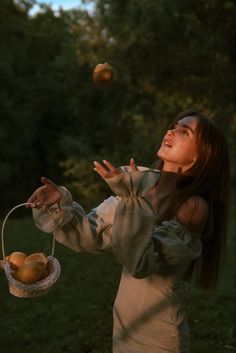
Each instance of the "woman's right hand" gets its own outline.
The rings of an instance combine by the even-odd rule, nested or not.
[[[62,195],[60,191],[58,186],[48,179],[42,176],[41,181],[44,185],[35,190],[33,194],[31,195],[27,201],[27,203],[29,203],[32,205],[26,205],[26,207],[37,208],[46,207],[44,206],[49,207],[54,204],[57,204],[60,209],[60,201],[62,197]]]
[[[101,177],[105,179],[109,179],[115,176],[122,174],[124,174],[124,172],[120,170],[120,169],[113,166],[109,161],[105,160],[103,160],[103,162],[106,168],[103,167],[103,165],[96,161],[94,161],[94,163],[95,167],[93,168]],[[131,157],[130,162],[131,171],[137,171],[138,169],[135,162],[133,158],[132,159]]]

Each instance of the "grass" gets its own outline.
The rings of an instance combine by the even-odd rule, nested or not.
[[[15,297],[9,293],[7,281],[4,272],[0,270],[0,346],[1,353],[111,353],[112,325],[112,308],[119,282],[121,268],[112,255],[96,256],[88,254],[78,254],[57,243],[55,256],[61,262],[62,272],[58,281],[45,296],[29,299],[24,299]],[[232,216],[229,234],[227,260],[221,284],[217,291],[210,296],[189,285],[186,292],[186,304],[192,339],[192,353],[230,353],[235,352],[235,340],[234,336],[235,324],[235,237],[235,222]],[[9,221],[5,229],[5,250],[7,254],[13,251],[24,251],[29,254],[38,251],[44,251],[49,255],[51,250],[51,237],[36,229],[31,219],[14,220]]]

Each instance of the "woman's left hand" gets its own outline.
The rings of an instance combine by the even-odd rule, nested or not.
[[[109,161],[105,160],[103,160],[103,162],[107,168],[107,169],[101,164],[99,162],[95,161],[94,162],[95,167],[93,168],[102,178],[106,179],[111,178],[117,175],[123,174],[123,171],[113,166]],[[135,162],[133,158],[131,158],[130,163],[131,171],[137,171],[138,169]]]

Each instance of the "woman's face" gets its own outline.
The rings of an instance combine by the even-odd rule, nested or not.
[[[158,157],[164,162],[163,170],[173,172],[177,172],[181,168],[183,173],[184,172],[191,168],[197,159],[197,131],[198,119],[192,116],[187,116],[178,121],[171,130],[168,130],[162,141],[161,146],[157,152]]]

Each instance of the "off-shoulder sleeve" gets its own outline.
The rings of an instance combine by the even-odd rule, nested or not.
[[[175,219],[164,222],[159,226],[154,227],[148,246],[139,253],[136,260],[133,264],[128,265],[129,270],[136,278],[141,278],[154,273],[159,273],[163,275],[171,275],[176,274],[187,267],[191,261],[197,258],[201,255],[202,248],[202,244],[200,240],[200,235],[191,232],[184,226]]]
[[[152,187],[155,177],[152,170],[141,173],[137,172],[129,172],[124,175],[119,175],[107,181],[113,191],[117,192],[120,197],[120,201],[116,209],[114,223],[112,233],[112,248],[114,253],[119,261],[126,269],[129,273],[135,277],[140,278],[156,273],[168,274],[177,272],[178,268],[189,264],[189,262],[200,255],[201,251],[201,243],[199,235],[191,233],[175,219],[165,222],[157,227],[157,215],[145,197],[146,192]]]
[[[61,192],[63,192],[63,196],[60,205],[60,209],[56,204],[48,209],[33,209],[33,215],[36,226],[45,232],[50,233],[54,233],[57,241],[70,248],[75,251],[84,251],[92,253],[100,253],[110,248],[111,246],[111,232],[113,219],[118,201],[116,197],[111,197],[103,202],[96,208],[92,209],[90,213],[86,214],[83,208],[77,203],[73,201],[70,193],[65,187],[60,187]]]

